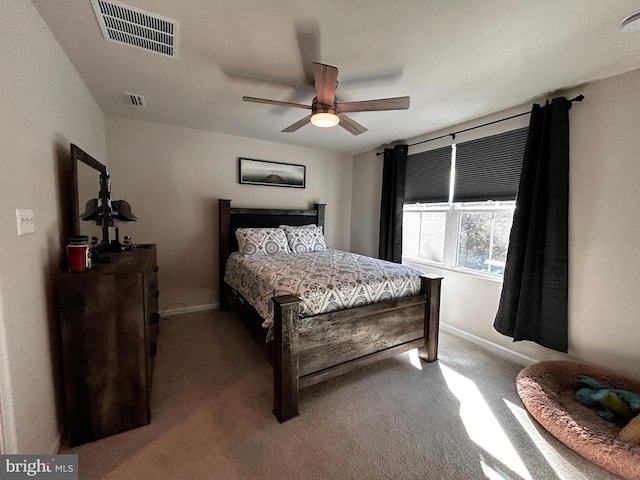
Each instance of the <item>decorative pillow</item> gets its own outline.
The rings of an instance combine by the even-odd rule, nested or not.
[[[311,225],[299,226],[291,226],[281,225],[280,227],[284,232],[286,236],[291,252],[296,253],[301,253],[325,251],[326,249],[326,243],[323,234],[322,226]]]
[[[240,228],[235,231],[240,253],[247,257],[256,256],[287,254],[291,253],[289,249],[288,242],[283,230],[276,228]]]

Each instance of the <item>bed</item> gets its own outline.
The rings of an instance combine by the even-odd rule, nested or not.
[[[306,316],[300,315],[306,308],[301,297],[291,294],[282,294],[272,298],[272,318],[265,319],[238,290],[225,282],[225,268],[233,253],[239,250],[235,230],[250,228],[276,228],[282,225],[296,226],[315,225],[324,228],[325,204],[314,204],[313,208],[305,210],[239,208],[231,207],[231,200],[219,199],[219,261],[220,309],[227,310],[233,308],[273,368],[273,412],[280,423],[299,415],[298,402],[299,389],[312,385],[361,367],[399,354],[417,348],[420,358],[428,362],[437,361],[441,281],[442,277],[423,274],[419,277],[417,294],[322,313],[306,312]]]

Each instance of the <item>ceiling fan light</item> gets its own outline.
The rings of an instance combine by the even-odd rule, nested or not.
[[[332,113],[324,112],[316,113],[312,115],[311,119],[311,123],[316,126],[326,128],[337,126],[339,122],[339,118],[336,114]]]

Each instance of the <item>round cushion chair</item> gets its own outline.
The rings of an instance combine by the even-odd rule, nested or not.
[[[571,361],[542,361],[526,367],[520,371],[516,379],[518,393],[529,413],[550,433],[579,454],[607,470],[628,479],[640,480],[640,446],[625,442],[618,438],[621,427],[600,417],[595,409],[580,404],[574,397],[577,390],[585,385],[579,383],[579,375],[603,378],[614,388],[640,394],[640,381],[633,380],[601,368]]]

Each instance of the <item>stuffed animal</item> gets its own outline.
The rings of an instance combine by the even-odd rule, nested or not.
[[[601,407],[598,415],[608,421],[621,424],[625,424],[640,411],[640,396],[632,392],[614,388],[603,379],[590,377],[583,375],[579,375],[579,383],[586,385],[586,387],[581,388],[576,392],[575,397],[578,402],[589,407]]]

